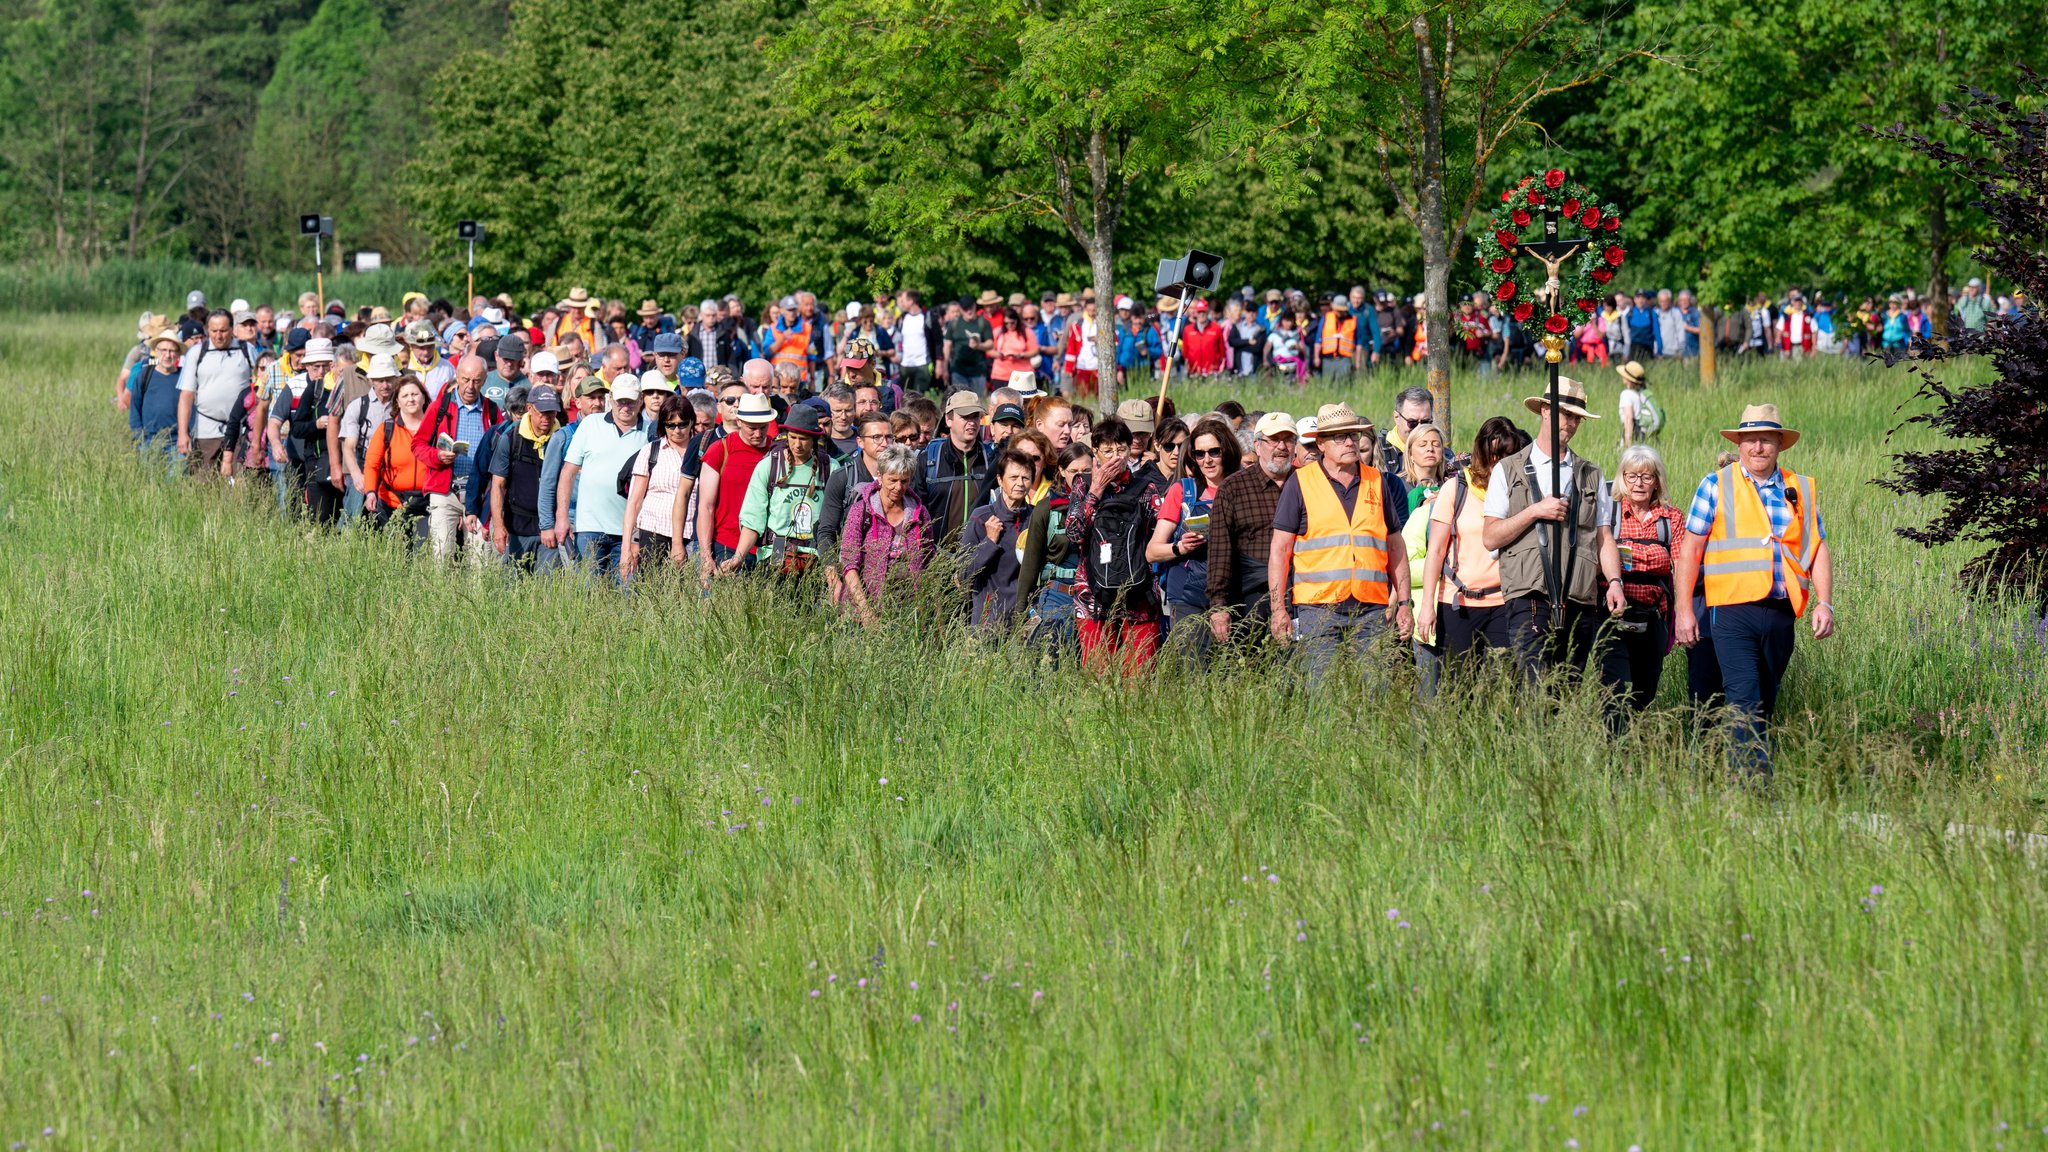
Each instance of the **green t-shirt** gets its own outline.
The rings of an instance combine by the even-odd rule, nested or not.
[[[992,326],[979,314],[956,319],[947,324],[944,335],[951,344],[949,368],[954,375],[978,378],[986,378],[990,369],[990,360],[987,353],[969,347],[967,342],[971,339],[985,342],[993,340]]]
[[[782,545],[801,553],[816,553],[812,540],[819,511],[823,502],[824,488],[815,459],[795,467],[778,479],[772,492],[769,487],[769,476],[775,469],[773,455],[754,469],[739,515],[740,527],[754,529],[765,541],[771,537]]]

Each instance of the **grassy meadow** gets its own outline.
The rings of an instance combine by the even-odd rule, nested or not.
[[[1909,377],[1858,364],[1726,369],[1717,389],[1657,374],[1672,472],[1689,491],[1744,403],[1773,398],[1807,437],[1786,460],[1816,477],[1836,554],[1839,636],[1801,643],[1780,713],[1777,783],[1766,795],[1728,785],[1719,742],[1682,709],[1683,660],[1673,657],[1661,709],[1611,743],[1588,695],[1552,702],[1494,682],[1418,706],[1404,674],[1305,691],[1282,665],[1101,682],[968,639],[931,607],[899,612],[873,634],[752,586],[636,593],[438,568],[385,540],[281,524],[265,492],[166,482],[137,463],[110,393],[133,318],[8,313],[0,332],[0,1141],[26,1148],[1613,1148],[2048,1148],[2043,858],[1949,825],[2043,832],[2048,638],[2025,606],[1971,603],[1954,584],[1963,551],[1924,551],[1891,535],[1926,511],[1873,487]],[[1534,377],[1457,381],[1461,436],[1536,389]],[[1266,385],[1245,402],[1303,413],[1335,392]],[[1386,375],[1342,395],[1380,419],[1400,378]],[[1612,467],[1612,415],[1577,446]],[[1596,411],[1612,414],[1617,380],[1593,371]]]

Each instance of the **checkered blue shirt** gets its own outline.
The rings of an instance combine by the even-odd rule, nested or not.
[[[1760,481],[1738,464],[1733,468],[1736,474],[1747,479],[1755,485],[1771,524],[1772,535],[1782,539],[1797,517],[1788,499],[1781,472],[1774,473],[1769,479]],[[1687,513],[1687,531],[1704,537],[1711,537],[1719,499],[1719,471],[1707,475],[1697,489]],[[1781,554],[1773,552],[1772,598],[1782,598],[1788,594]],[[1819,540],[1826,540],[1824,523],[1816,509],[1815,520]]]

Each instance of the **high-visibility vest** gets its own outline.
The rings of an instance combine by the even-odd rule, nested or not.
[[[790,328],[773,330],[771,360],[775,365],[789,364],[796,367],[803,378],[808,379],[810,372],[810,360],[811,333],[809,322],[800,319]]]
[[[1293,545],[1294,599],[1295,604],[1339,604],[1350,600],[1384,605],[1390,601],[1386,519],[1382,501],[1382,485],[1376,471],[1361,464],[1360,492],[1348,517],[1334,487],[1321,465],[1317,464],[1296,471],[1307,515],[1307,533],[1296,538]]]
[[[1354,354],[1357,319],[1351,313],[1325,312],[1321,329],[1320,352],[1323,356],[1334,356],[1350,357]]]
[[[1810,571],[1820,542],[1817,505],[1811,479],[1782,469],[1780,473],[1794,517],[1784,536],[1775,535],[1760,493],[1748,473],[1732,464],[1720,470],[1715,515],[1705,547],[1702,569],[1706,604],[1712,606],[1751,603],[1767,599],[1772,595],[1774,559],[1784,564],[1786,592],[1796,616],[1802,614],[1809,596]]]

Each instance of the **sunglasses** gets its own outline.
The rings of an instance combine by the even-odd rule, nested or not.
[[[1200,459],[1221,458],[1224,454],[1223,449],[1218,447],[1209,449],[1194,449],[1192,453],[1193,458]]]
[[[667,430],[687,429],[694,426],[694,420],[689,422],[677,420],[664,422],[663,428]]]
[[[1161,446],[1160,450],[1163,452],[1180,452],[1186,441],[1179,441],[1171,444]]]
[[[734,405],[738,403],[739,397],[736,396],[732,397],[720,397],[718,403],[722,405]]]

